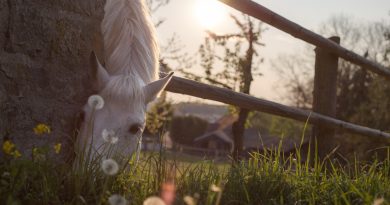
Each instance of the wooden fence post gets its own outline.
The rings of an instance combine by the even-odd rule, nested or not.
[[[315,64],[314,86],[313,99],[313,111],[331,117],[336,117],[336,108],[337,78],[337,72],[339,57],[336,55],[327,51],[323,48],[317,47],[315,50],[316,55]],[[318,151],[319,157],[323,158],[333,150],[335,146],[334,134],[335,136],[335,130],[326,126],[322,125],[315,125],[313,132],[313,137],[316,137],[317,141]],[[340,45],[340,38],[336,36],[334,36],[329,39]],[[312,140],[313,146],[315,141]]]
[[[313,93],[313,111],[330,117],[336,117],[336,106],[337,98],[336,100],[337,85],[338,56],[322,48],[318,47],[314,50],[316,54],[315,63],[314,92]],[[313,137],[316,137],[317,141],[318,151],[319,157],[323,158],[332,151],[335,147],[335,130],[326,126],[322,125],[315,125],[314,128]],[[340,38],[335,36],[329,39],[335,42],[335,43],[340,44]],[[311,142],[314,144],[314,141]]]

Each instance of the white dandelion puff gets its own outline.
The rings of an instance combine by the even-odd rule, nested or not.
[[[166,205],[164,201],[160,198],[156,196],[151,196],[153,197],[148,197],[143,203],[143,205]]]
[[[193,197],[186,195],[188,196],[186,196],[183,198],[184,202],[188,205],[195,205],[196,204],[194,198]]]
[[[105,159],[107,160],[103,160],[102,165],[102,169],[105,174],[109,175],[113,175],[117,174],[117,173],[119,169],[119,167],[116,161],[112,159]]]
[[[109,204],[112,205],[127,205],[127,200],[123,197],[121,195],[115,194],[111,196],[108,199]]]
[[[104,141],[112,144],[116,144],[117,143],[119,138],[116,136],[114,131],[113,130],[109,130],[105,129],[102,132],[102,137]]]
[[[104,105],[104,101],[102,97],[98,95],[93,95],[89,97],[88,102],[89,106],[97,110],[102,109]]]
[[[217,186],[214,184],[212,184],[210,188],[212,190],[210,191],[217,192],[221,192],[221,188]]]

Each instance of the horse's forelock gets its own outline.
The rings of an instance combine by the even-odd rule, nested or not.
[[[145,102],[144,92],[143,91],[144,83],[137,77],[133,75],[119,75],[115,76],[112,76],[105,87],[101,92],[102,97],[107,101],[114,101],[121,102],[127,104],[131,104],[134,106],[144,106]]]

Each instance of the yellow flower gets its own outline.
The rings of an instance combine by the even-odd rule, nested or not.
[[[41,135],[45,133],[50,134],[51,130],[49,126],[45,124],[41,123],[39,124],[33,129],[35,134],[37,135]]]
[[[62,147],[61,143],[58,143],[54,145],[54,149],[56,154],[59,154],[61,149],[61,145]]]
[[[3,144],[2,148],[4,153],[10,155],[12,155],[12,153],[15,147],[15,143],[14,145],[10,140],[6,140]]]
[[[16,150],[11,154],[16,158],[18,158],[22,156],[21,153],[17,150]]]
[[[2,148],[4,153],[15,157],[16,158],[17,158],[21,157],[21,153],[17,150],[16,151],[15,144],[10,141],[11,140],[6,140],[3,144]]]

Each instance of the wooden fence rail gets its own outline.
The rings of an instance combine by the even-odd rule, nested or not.
[[[283,17],[279,15],[259,4],[251,0],[218,0],[221,2],[237,10],[247,14],[262,21],[291,35],[318,47],[323,48],[337,55],[342,58],[358,65],[362,66],[363,69],[368,69],[375,73],[376,73],[390,79],[390,69],[384,66],[369,60],[349,50],[344,48],[336,43],[313,32]]]
[[[232,91],[228,89],[205,84],[190,80],[174,76],[166,88],[166,90],[175,93],[183,94],[216,101],[252,110],[260,111],[305,122],[307,121],[312,124],[321,124],[332,128],[349,131],[349,132],[368,136],[386,138],[390,139],[390,134],[379,130],[357,125],[336,119],[324,115],[300,109],[287,106],[255,97],[245,94]]]

